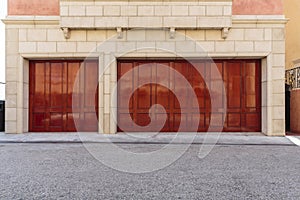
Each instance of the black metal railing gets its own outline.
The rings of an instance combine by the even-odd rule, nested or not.
[[[298,68],[289,69],[291,70],[286,70],[285,75],[285,83],[290,86],[290,89],[300,88],[300,67],[296,67]]]

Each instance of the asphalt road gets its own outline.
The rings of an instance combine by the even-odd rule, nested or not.
[[[161,170],[144,174],[133,174],[117,171],[106,166],[97,160],[80,144],[0,144],[0,199],[240,199],[300,199],[300,147],[272,145],[266,146],[257,145],[245,146],[234,145],[224,146],[216,146],[208,156],[203,159],[198,158],[199,145],[192,145],[184,155],[174,163]],[[124,148],[142,152],[155,149],[161,146],[146,144],[122,144]]]

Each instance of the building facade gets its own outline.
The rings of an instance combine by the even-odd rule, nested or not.
[[[138,1],[132,0],[107,1],[103,0],[55,0],[49,1],[29,0],[8,0],[8,16],[3,21],[6,26],[6,133],[40,132],[97,131],[101,133],[115,133],[119,131],[152,131],[161,126],[159,130],[166,132],[192,131],[260,132],[270,136],[285,136],[285,28],[286,20],[283,14],[283,4],[281,0],[189,0],[185,1],[173,0]],[[158,108],[151,114],[153,104],[161,104],[165,109],[166,115]],[[215,80],[218,75],[222,82],[220,86]],[[150,123],[154,114],[152,127],[145,127]],[[188,82],[179,82],[180,77]],[[191,98],[195,93],[196,101]],[[166,123],[160,124],[165,119]]]

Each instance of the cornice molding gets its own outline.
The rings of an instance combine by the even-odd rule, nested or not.
[[[31,25],[45,24],[50,25],[59,25],[60,21],[60,16],[8,16],[4,19],[2,19],[2,22],[7,25],[14,24]]]
[[[285,24],[288,22],[288,18],[287,20],[284,15],[233,15],[232,18],[232,23],[235,24]]]

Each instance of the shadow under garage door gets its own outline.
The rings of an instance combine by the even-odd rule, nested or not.
[[[92,132],[96,132],[98,129],[97,115],[98,117],[98,89],[94,87],[98,85],[98,61],[96,60],[82,61],[77,60],[73,61],[30,61],[29,72],[29,127],[29,132],[75,132],[79,131]],[[78,74],[78,80],[76,83],[75,81]]]
[[[207,88],[213,83],[211,72],[212,61],[201,60],[197,61],[193,61],[192,65],[186,61],[162,61],[145,60],[143,61],[121,60],[118,63],[118,78],[119,82],[118,87],[118,131],[136,132],[133,122],[140,126],[147,126],[151,121],[149,114],[149,110],[153,104],[159,104],[163,106],[167,114],[167,120],[160,132],[177,132],[181,123],[183,123],[183,127],[182,131],[188,132],[195,122],[194,118],[195,114],[199,115],[200,119],[197,123],[199,132],[207,131],[211,120],[211,102],[209,93]],[[225,132],[261,132],[261,71],[260,60],[213,60],[223,78],[227,99],[227,113],[224,117],[222,113],[214,113],[214,117],[220,118],[219,122],[225,118],[224,127],[220,127]],[[198,102],[189,99],[190,95],[187,89],[174,80],[174,70],[184,76],[192,87],[197,97]],[[186,104],[192,104],[192,107],[199,109],[200,113],[195,113],[191,110],[190,112],[182,113],[181,108]],[[170,72],[166,74],[162,74],[158,73],[158,67],[162,65],[170,67]],[[154,82],[160,79],[168,79],[170,89]],[[151,80],[151,84],[144,85],[133,91],[142,79],[147,79]],[[147,71],[140,72],[136,67],[147,64]],[[184,101],[179,104],[178,100],[172,91],[176,91]],[[124,97],[131,92],[133,93],[129,101],[124,101]],[[192,66],[196,66],[205,77],[206,83],[198,71]],[[130,71],[133,73],[130,77],[123,75]],[[159,118],[162,113],[155,113],[155,119]],[[156,131],[150,128],[144,131]],[[130,117],[125,117],[129,111]],[[223,98],[217,100],[225,102]],[[219,129],[215,124],[215,130]],[[185,117],[181,118],[182,114]]]

